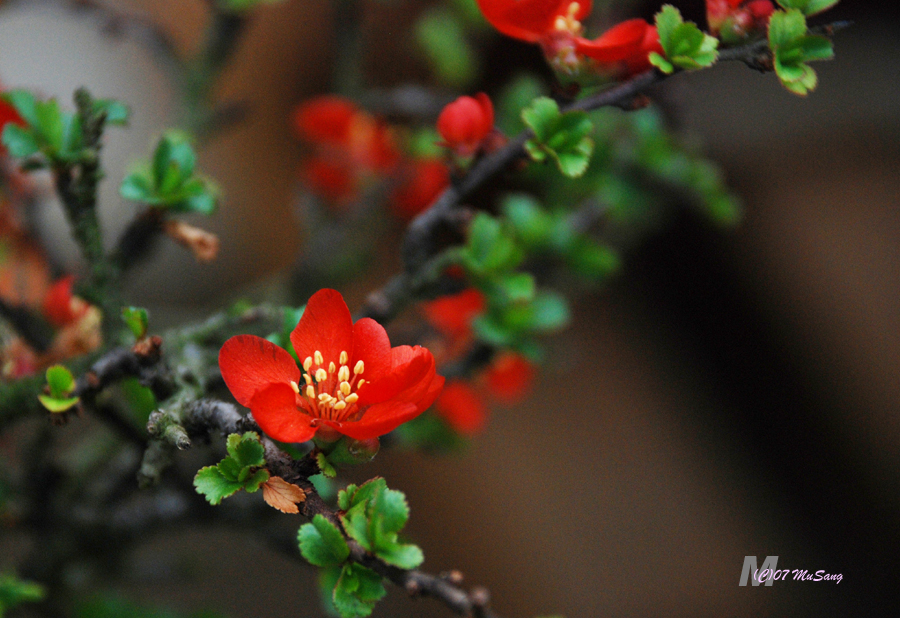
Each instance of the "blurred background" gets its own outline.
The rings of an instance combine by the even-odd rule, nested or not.
[[[835,40],[836,60],[817,64],[820,87],[806,99],[790,95],[773,78],[736,65],[670,79],[655,91],[675,125],[724,167],[729,182],[745,202],[744,220],[725,231],[686,211],[636,249],[613,284],[576,302],[571,329],[547,341],[548,356],[528,404],[494,411],[487,429],[463,452],[445,458],[385,450],[358,478],[380,474],[406,493],[413,510],[408,532],[425,551],[428,572],[457,568],[492,592],[495,609],[503,616],[756,616],[887,615],[896,604],[893,579],[900,542],[900,203],[900,52],[896,3],[845,0],[818,21],[851,19],[856,23]],[[202,150],[201,168],[222,184],[226,198],[217,216],[204,224],[222,237],[219,260],[199,266],[182,250],[167,248],[131,280],[129,296],[164,325],[195,317],[232,299],[274,285],[296,254],[303,232],[294,212],[299,148],[287,121],[297,102],[328,90],[334,56],[330,1],[290,0],[257,11],[217,92],[221,98],[248,101],[252,114],[215,138]],[[148,153],[153,139],[173,120],[175,88],[138,39],[106,33],[96,12],[49,1],[8,1],[0,5],[0,78],[5,87],[28,87],[67,101],[80,84],[132,105],[132,128],[111,131],[104,156],[109,172],[100,207],[109,229],[122,229],[130,217],[115,189],[130,162]],[[138,600],[185,609],[215,608],[231,616],[320,615],[313,570],[225,530],[203,529],[150,538],[134,562],[167,567],[137,572],[174,572],[176,578],[137,577],[124,591]],[[425,3],[397,0],[365,4],[366,83],[386,87],[429,78],[406,34]],[[116,10],[139,12],[168,31],[185,54],[197,45],[207,13],[201,0],[109,1]],[[738,587],[745,555],[779,555],[778,567],[843,574],[841,583],[778,581],[771,587]],[[374,616],[443,616],[449,613],[431,600],[410,601],[394,588]],[[43,229],[63,264],[76,263],[57,209],[49,198],[41,207]],[[489,49],[500,60],[485,79],[512,61],[541,64],[536,49],[498,36]],[[397,269],[391,257],[371,275],[345,291],[351,307]],[[612,2],[609,16],[653,16],[656,4]],[[703,2],[677,2],[686,16],[703,23]],[[245,585],[222,587],[239,573]]]

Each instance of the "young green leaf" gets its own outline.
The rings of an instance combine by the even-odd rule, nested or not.
[[[807,28],[805,16],[797,8],[786,11],[777,11],[771,15],[768,32],[770,47],[773,51],[775,71],[783,86],[791,92],[803,96],[817,86],[817,76],[814,70],[806,63],[810,61],[829,59],[833,56],[833,48],[830,40],[824,37],[807,34]]]
[[[230,434],[227,439],[226,447],[229,454],[240,466],[262,466],[265,464],[264,453],[264,449],[259,439],[259,435],[254,432],[247,432],[242,435],[238,434]]]
[[[122,309],[122,318],[136,339],[139,340],[145,337],[148,329],[148,315],[146,309],[138,307],[133,307],[129,306]]]
[[[718,39],[702,32],[693,22],[684,22],[679,10],[671,5],[664,5],[656,17],[656,24],[659,35],[660,44],[665,52],[665,59],[655,53],[651,55],[650,62],[664,72],[671,73],[675,67],[689,70],[711,66],[717,59]]]
[[[209,466],[200,469],[194,479],[194,484],[196,491],[202,495],[213,505],[218,505],[222,499],[226,498],[240,491],[243,487],[243,483],[226,478],[220,470],[218,466]]]
[[[555,160],[560,171],[565,175],[572,178],[581,176],[587,169],[594,146],[593,140],[588,135],[593,131],[593,125],[585,112],[577,111],[561,113],[556,102],[546,97],[539,97],[527,108],[522,111],[522,118],[526,125],[534,132],[535,137],[524,144],[526,151],[535,162],[543,162],[549,156]]]
[[[316,514],[311,523],[303,524],[298,533],[298,541],[301,553],[305,559],[315,566],[325,567],[339,565],[345,561],[349,555],[349,548],[343,536],[337,527],[320,514]]]
[[[837,4],[840,0],[777,0],[778,4],[785,9],[796,9],[800,11],[806,16],[811,16],[829,9]]]
[[[343,618],[362,618],[371,614],[376,602],[386,594],[380,577],[377,573],[359,565],[350,563],[344,566],[333,592],[333,600],[335,607]]]
[[[319,468],[323,475],[329,478],[335,478],[337,473],[333,465],[329,462],[325,453],[320,452],[316,456],[317,464]]]

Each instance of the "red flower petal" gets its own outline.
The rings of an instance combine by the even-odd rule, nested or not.
[[[361,421],[351,422],[339,422],[324,420],[323,425],[329,426],[339,433],[358,440],[365,440],[375,438],[388,433],[400,425],[413,419],[422,412],[416,405],[406,402],[389,401],[369,407]]]
[[[557,17],[565,15],[573,0],[476,0],[487,21],[502,33],[514,38],[533,43],[552,31]],[[592,0],[578,1],[578,9],[573,17],[580,21],[591,11]]]
[[[485,311],[486,303],[484,296],[478,289],[470,288],[460,293],[440,298],[423,304],[423,310],[428,321],[440,332],[446,336],[456,338],[467,338],[471,332],[471,321],[477,316]]]
[[[353,346],[350,367],[351,371],[358,360],[362,360],[364,364],[364,372],[361,377],[371,382],[379,379],[391,372],[391,348],[388,336],[384,328],[375,321],[369,318],[362,318],[353,325]]]
[[[273,384],[282,384],[290,390],[289,383],[301,380],[301,372],[289,353],[275,344],[254,335],[238,335],[226,341],[219,353],[219,364],[223,379],[237,401],[248,408],[255,393]]]
[[[592,41],[582,38],[576,38],[576,51],[600,63],[612,63],[621,61],[640,52],[641,47],[647,30],[650,26],[644,19],[633,19],[621,23],[608,30],[602,35]]]
[[[491,395],[503,403],[510,404],[521,400],[527,393],[533,383],[536,371],[534,365],[518,354],[510,353],[501,356],[492,363],[485,376],[487,385]]]
[[[339,364],[340,352],[345,351],[351,355],[353,350],[353,326],[351,314],[340,293],[331,289],[324,289],[315,293],[309,300],[301,320],[292,332],[290,338],[299,359],[301,363],[318,350],[323,355],[326,367],[330,361]]]
[[[62,327],[72,323],[86,312],[88,305],[84,302],[81,311],[75,311],[73,304],[72,288],[75,279],[73,275],[68,275],[54,282],[48,290],[43,301],[42,312],[49,322],[56,327]]]
[[[257,391],[251,399],[248,406],[251,410],[254,418],[261,428],[269,437],[282,442],[302,442],[310,439],[315,435],[317,428],[312,425],[312,418],[297,408],[295,391],[286,383],[273,383],[267,387]]]

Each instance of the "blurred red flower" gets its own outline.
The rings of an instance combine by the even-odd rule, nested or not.
[[[761,33],[767,28],[769,19],[775,8],[771,0],[707,0],[707,19],[710,32],[715,36],[721,37],[726,43],[737,43],[755,34]]]
[[[484,141],[491,133],[494,127],[494,115],[493,106],[488,96],[484,93],[478,93],[475,97],[465,96],[459,97],[453,102],[445,106],[437,120],[437,130],[443,139],[445,145],[458,155],[463,157],[472,155],[479,149]]]
[[[519,402],[526,396],[534,381],[536,373],[536,366],[519,354],[510,352],[501,354],[492,362],[485,374],[485,382],[488,390],[493,398],[507,405]]]
[[[418,346],[391,346],[384,328],[372,319],[364,318],[354,323],[342,297],[336,290],[324,289],[311,296],[300,321],[291,334],[291,342],[304,367],[302,372],[288,352],[267,340],[251,335],[240,335],[227,340],[219,353],[219,365],[226,384],[238,402],[249,408],[263,431],[277,441],[302,442],[316,436],[325,440],[335,440],[344,435],[359,440],[368,440],[385,434],[417,416],[432,404],[440,393],[445,378],[436,375],[434,358],[429,351]]]
[[[482,429],[486,421],[486,405],[481,395],[467,383],[462,381],[453,381],[447,383],[435,404],[435,411],[444,420],[458,433],[469,436],[476,434]]]
[[[423,310],[429,323],[442,334],[452,339],[468,339],[471,335],[471,321],[486,310],[486,302],[483,293],[473,287],[454,295],[445,296],[423,304]]]

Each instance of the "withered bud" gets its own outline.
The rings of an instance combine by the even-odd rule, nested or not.
[[[216,258],[219,248],[219,241],[216,235],[180,220],[169,220],[164,223],[164,230],[175,241],[191,250],[197,260],[203,262],[210,262]]]

